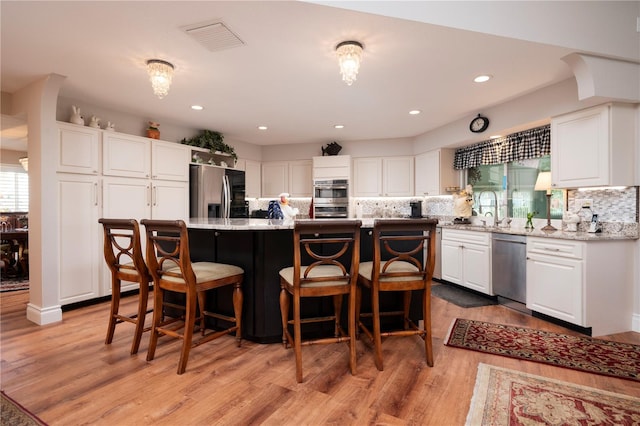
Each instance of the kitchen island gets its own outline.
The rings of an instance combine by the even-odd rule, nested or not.
[[[243,338],[262,343],[273,343],[282,341],[282,330],[279,300],[280,287],[279,270],[293,264],[293,236],[294,220],[254,219],[211,219],[193,219],[188,222],[190,249],[192,261],[206,261],[232,264],[244,268],[245,274],[243,284],[244,299],[243,312]],[[361,261],[373,260],[373,240],[372,231],[374,219],[362,219],[360,257]],[[327,298],[311,301],[303,307],[302,314],[316,316],[320,313],[328,313],[332,311],[332,302]],[[223,293],[230,289],[220,289],[217,298],[214,293],[208,296],[207,303],[220,310],[232,312],[231,295]],[[417,291],[412,299],[411,315],[416,321],[421,319],[421,299]],[[391,294],[381,301],[381,308],[397,307],[401,301],[401,297]],[[363,293],[363,311],[369,307],[369,296]],[[329,324],[317,332],[332,331],[333,327]],[[346,325],[346,302],[342,322]]]

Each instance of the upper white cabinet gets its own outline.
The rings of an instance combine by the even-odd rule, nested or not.
[[[150,178],[151,174],[151,153],[150,146],[151,140],[147,138],[109,132],[103,132],[103,175],[142,178]]]
[[[448,194],[446,188],[459,186],[459,172],[453,168],[455,150],[451,149],[438,149],[420,154],[415,157],[415,195],[419,196]]]
[[[285,192],[289,193],[291,197],[312,197],[312,161],[307,160],[266,162],[261,164],[261,174],[262,178],[261,187],[261,196],[267,198],[272,197],[276,197],[281,193]]]
[[[245,198],[259,198],[261,195],[261,163],[257,161],[241,159],[239,159],[236,168],[245,171]]]
[[[191,153],[190,147],[181,144],[162,141],[153,141],[151,144],[151,161],[152,179],[179,181],[189,181],[189,165]]]
[[[635,126],[633,105],[621,104],[606,104],[552,118],[551,123],[551,153],[553,186],[560,188],[571,188],[597,186],[625,186],[634,184],[634,138]]]
[[[73,124],[62,123],[58,123],[59,138],[57,171],[61,172],[87,174],[97,175],[100,171],[100,146],[101,132],[100,130]]]
[[[285,161],[278,162],[266,162],[262,163],[261,170],[262,181],[261,184],[261,191],[262,197],[268,198],[271,197],[277,197],[280,193],[288,191],[289,175],[289,164]]]
[[[291,197],[311,197],[313,192],[312,175],[312,160],[301,160],[297,161],[289,162],[289,186],[288,191]]]
[[[412,157],[392,157],[383,159],[383,192],[384,196],[412,196],[414,193],[414,158]]]
[[[353,161],[354,176],[353,183],[354,188],[353,192],[355,197],[402,196],[413,196],[414,193],[413,184],[414,175],[413,170],[413,157],[391,157],[387,158],[369,157],[363,158],[355,158]]]
[[[313,179],[342,179],[351,180],[351,157],[348,155],[337,155],[335,156],[315,156],[312,158],[313,166]]]

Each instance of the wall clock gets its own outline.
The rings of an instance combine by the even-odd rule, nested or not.
[[[470,131],[476,133],[480,133],[484,131],[488,128],[489,123],[489,119],[487,117],[481,116],[479,113],[478,116],[474,118],[471,122],[469,126]]]

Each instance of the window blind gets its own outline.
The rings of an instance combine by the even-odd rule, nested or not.
[[[9,164],[2,164],[0,167],[0,212],[29,212],[29,188],[28,175],[20,166]]]

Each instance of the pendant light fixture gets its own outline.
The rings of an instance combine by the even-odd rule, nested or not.
[[[172,82],[174,67],[172,64],[166,61],[157,59],[151,59],[147,61],[147,69],[153,90],[155,95],[161,99],[167,95]]]
[[[362,58],[363,46],[360,42],[354,41],[343,41],[336,46],[336,52],[343,81],[350,86],[356,80]]]

